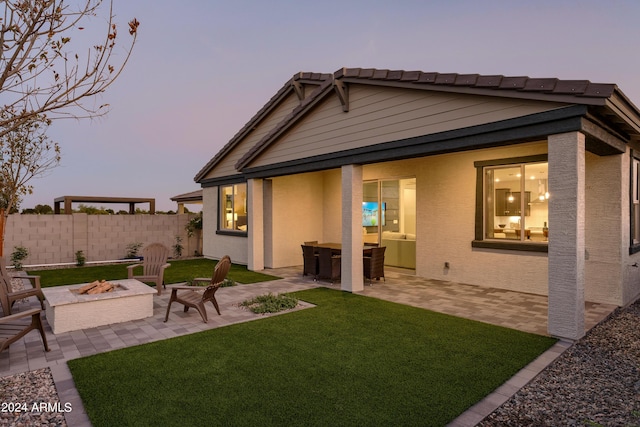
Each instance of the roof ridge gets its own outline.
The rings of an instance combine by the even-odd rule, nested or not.
[[[550,78],[532,78],[528,76],[516,76],[446,73],[415,71],[396,70],[365,68],[345,68],[338,69],[334,74],[334,79],[354,79],[407,82],[418,85],[448,86],[503,90],[512,90],[524,92],[541,92],[546,94],[569,95],[594,98],[609,98],[618,87],[611,83],[594,83],[588,80],[581,80]]]

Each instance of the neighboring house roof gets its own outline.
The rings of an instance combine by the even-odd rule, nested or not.
[[[203,198],[202,193],[203,193],[202,189],[174,196],[169,199],[173,201],[180,203],[198,202],[202,202]]]
[[[230,149],[238,143],[267,110],[273,109],[285,93],[289,92],[301,76],[315,76],[322,84],[308,96],[303,98],[298,106],[240,158],[234,167],[240,172],[270,146],[281,135],[328,95],[337,94],[344,111],[349,111],[348,85],[353,84],[375,85],[418,90],[424,90],[552,102],[567,105],[582,105],[589,108],[624,132],[626,138],[633,140],[640,140],[640,112],[614,84],[593,83],[587,80],[565,80],[554,78],[535,78],[517,76],[442,73],[413,71],[349,68],[343,68],[330,75],[325,74],[297,73],[230,142],[204,167],[196,177],[196,181],[200,181]]]

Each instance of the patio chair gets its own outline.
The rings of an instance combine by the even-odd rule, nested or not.
[[[318,278],[330,279],[332,283],[340,280],[341,274],[341,255],[332,255],[332,249],[325,247],[318,247]]]
[[[205,324],[208,320],[205,303],[210,301],[213,305],[220,316],[221,314],[215,295],[216,291],[220,288],[230,269],[231,265],[230,257],[225,255],[216,265],[211,279],[207,278],[197,278],[193,280],[194,283],[203,282],[210,282],[206,289],[201,286],[171,286],[172,293],[169,301],[164,322],[167,322],[172,302],[176,302],[184,305],[184,312],[186,312],[191,308],[195,308],[200,314]],[[179,293],[178,291],[185,291]]]
[[[372,285],[372,279],[379,280],[381,276],[386,282],[384,274],[384,255],[386,247],[381,247],[371,248],[371,256],[365,256],[363,259],[364,277],[369,279],[369,285]]]
[[[34,276],[26,275],[16,276],[15,279],[26,280],[30,281],[31,287],[14,290],[11,281],[15,278],[8,274],[6,267],[6,261],[4,257],[0,257],[0,302],[1,302],[4,315],[10,315],[14,304],[16,301],[34,296],[37,297],[40,302],[41,308],[44,309],[44,295],[41,289],[40,276]]]
[[[40,315],[41,309],[31,309],[26,311],[2,317],[0,317],[0,352],[8,348],[13,343],[17,341],[29,332],[33,330],[39,330],[42,339],[45,351],[50,351],[44,330]]]
[[[316,280],[318,273],[318,255],[314,251],[314,247],[310,245],[301,245],[303,253],[303,276],[310,275]]]
[[[162,287],[166,287],[164,283],[164,270],[171,265],[167,263],[167,261],[170,253],[169,248],[160,243],[152,243],[144,248],[142,252],[143,258],[143,262],[141,263],[127,266],[129,279],[136,279],[142,282],[149,283],[155,283],[158,295],[161,295]],[[134,275],[134,268],[138,267],[142,266],[143,270],[142,275]]]

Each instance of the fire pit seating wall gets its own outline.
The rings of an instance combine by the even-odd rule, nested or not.
[[[387,248],[385,252],[385,265],[400,267],[405,268],[415,269],[416,265],[416,238],[415,234],[387,231],[382,232],[381,246],[385,246]]]

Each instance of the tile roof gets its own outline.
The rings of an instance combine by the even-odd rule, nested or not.
[[[435,87],[439,86],[464,87],[483,89],[507,90],[525,92],[539,92],[547,94],[570,95],[597,98],[606,98],[612,95],[616,89],[616,84],[591,83],[587,80],[565,80],[554,78],[532,78],[525,76],[514,76],[444,73],[396,70],[349,68],[344,68],[333,73],[335,79],[345,78],[376,81],[403,82]]]
[[[274,136],[283,131],[311,106],[332,92],[334,83],[339,80],[349,83],[392,85],[400,87],[465,93],[483,95],[545,100],[570,104],[582,104],[602,107],[615,94],[627,103],[633,111],[637,109],[614,84],[604,83],[593,83],[587,80],[566,80],[555,78],[531,78],[527,76],[515,76],[445,73],[365,68],[342,68],[331,74],[300,72],[294,75],[263,107],[201,170],[195,178],[198,182],[250,131],[265,117],[292,88],[296,82],[313,82],[319,86],[272,129],[236,163],[236,169],[240,169],[267,146]]]

